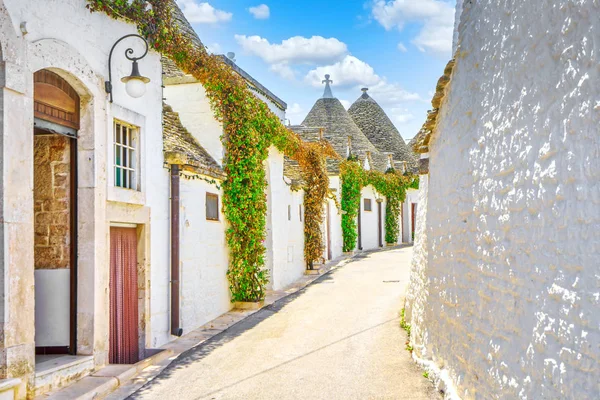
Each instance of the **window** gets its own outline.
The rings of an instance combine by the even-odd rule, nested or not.
[[[299,208],[299,219],[301,223],[303,219],[303,213],[302,206],[300,203]]]
[[[288,221],[291,221],[291,205],[288,205]]]
[[[132,126],[119,122],[115,121],[114,128],[114,162],[115,178],[114,185],[118,187],[135,190],[139,190],[138,183],[138,174],[139,170],[138,163],[138,146],[137,129]]]
[[[206,193],[206,220],[219,221],[219,196],[215,194],[210,193]]]
[[[364,211],[372,211],[372,203],[371,199],[364,199]]]

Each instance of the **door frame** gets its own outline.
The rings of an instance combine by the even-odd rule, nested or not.
[[[77,161],[78,147],[77,138],[71,138],[69,142],[70,150],[70,202],[71,206],[70,213],[70,298],[70,337],[69,354],[73,355],[77,355],[77,313],[78,259],[78,236],[77,232],[78,224],[78,165]]]
[[[78,226],[78,187],[77,138],[50,130],[35,128],[34,133],[46,132],[50,134],[61,135],[68,138],[69,154],[69,236],[70,243],[69,248],[69,340],[68,346],[35,346],[35,354],[62,354],[77,355],[77,296],[78,292],[77,288],[78,284],[78,234],[77,230]]]

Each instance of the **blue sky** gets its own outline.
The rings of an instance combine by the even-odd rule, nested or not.
[[[455,0],[362,0],[328,1],[304,0],[300,2],[276,0],[176,0],[209,50],[221,54],[235,51],[237,64],[288,104],[288,117],[293,124],[299,124],[323,92],[322,78],[325,73],[331,74],[334,95],[347,107],[359,97],[361,87],[369,87],[371,96],[384,108],[406,141],[417,133],[425,119],[435,85],[451,55],[451,47]]]

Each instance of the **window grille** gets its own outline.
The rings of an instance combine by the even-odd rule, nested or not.
[[[137,129],[131,126],[119,122],[115,122],[114,127],[114,164],[115,178],[114,185],[118,187],[135,190],[139,190],[138,183],[138,173],[137,150],[138,146],[137,133]]]

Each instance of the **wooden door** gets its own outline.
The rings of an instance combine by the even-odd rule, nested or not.
[[[383,232],[382,213],[382,202],[378,202],[378,239],[379,247],[383,247]]]
[[[417,205],[416,203],[412,203],[411,217],[412,225],[412,233],[411,231],[412,236],[410,242],[414,241],[416,229],[416,219]]]
[[[332,250],[331,229],[331,207],[329,201],[327,201],[327,250],[327,254],[328,260],[332,260]]]
[[[109,359],[110,364],[133,364],[139,361],[138,320],[138,304],[137,245],[137,234],[135,228],[126,228],[110,227],[110,316]]]

